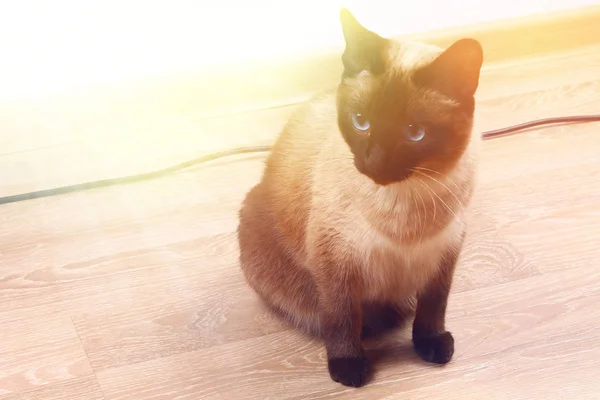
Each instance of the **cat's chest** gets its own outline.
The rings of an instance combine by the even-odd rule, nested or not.
[[[404,242],[389,236],[376,229],[367,221],[355,221],[351,224],[347,224],[344,235],[350,251],[353,256],[353,260],[360,269],[361,277],[364,284],[364,297],[369,300],[388,300],[404,295],[411,295],[428,283],[438,270],[442,256],[445,250],[459,239],[462,233],[462,223],[457,219],[434,235],[416,241]]]

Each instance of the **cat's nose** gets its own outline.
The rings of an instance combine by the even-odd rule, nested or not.
[[[365,164],[369,170],[374,170],[374,171],[378,170],[381,166],[385,157],[385,152],[382,146],[378,144],[373,144],[375,145],[369,147],[366,152],[366,160]]]

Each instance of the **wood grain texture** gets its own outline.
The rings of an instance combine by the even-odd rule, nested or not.
[[[456,358],[444,368],[424,364],[413,354],[406,329],[367,344],[368,355],[375,363],[374,380],[359,391],[339,386],[328,378],[323,344],[296,332],[269,313],[245,283],[238,266],[236,232],[238,207],[245,193],[260,177],[265,154],[232,158],[152,181],[0,206],[0,400],[313,399],[472,399],[597,399],[600,388],[597,372],[600,368],[600,273],[598,267],[600,235],[600,124],[581,124],[550,127],[484,142],[478,188],[473,205],[468,234],[449,304],[448,326],[456,338]],[[597,112],[600,107],[600,46],[488,65],[479,99],[477,129],[481,131],[546,116]],[[217,136],[218,146],[271,142],[294,107],[290,107],[208,121],[197,121],[181,130],[173,128],[172,142],[165,135],[156,143],[185,143],[190,148],[164,156],[163,160],[193,152],[207,131]],[[0,168],[0,190],[26,189],[36,186],[35,173],[18,183],[13,170]],[[46,153],[46,163],[61,153],[41,145],[31,151]],[[16,162],[10,154],[1,154],[0,166]],[[69,180],[82,178],[75,171]]]
[[[0,394],[15,392],[31,389],[42,385],[58,383],[71,379],[92,374],[92,370],[71,320],[68,315],[53,314],[31,318],[21,312],[15,311],[1,314],[0,336],[2,337],[2,346],[0,350]]]
[[[104,400],[105,398],[101,390],[95,375],[91,375],[66,381],[56,384],[43,386],[34,390],[23,392],[20,395],[19,400],[99,400]]]
[[[469,315],[471,320],[449,319],[450,329],[457,333],[464,327],[463,337],[457,341],[469,346],[446,368],[423,368],[405,367],[396,360],[380,378],[380,383],[351,394],[353,399],[392,398],[397,392],[410,399],[436,398],[443,392],[445,398],[456,399],[481,397],[499,399],[564,398],[568,397],[594,399],[600,387],[600,382],[591,377],[598,366],[596,357],[599,353],[600,335],[595,327],[600,316],[600,311],[596,305],[599,299],[599,274],[587,268],[577,270],[546,274],[507,284],[454,296],[450,309]],[[343,398],[343,390],[330,390],[308,398]],[[472,323],[479,318],[488,320],[488,325]]]
[[[351,398],[370,399],[407,391],[428,391],[429,395],[417,398],[429,398],[447,390],[438,390],[440,384],[457,393],[451,398],[460,399],[466,394],[456,388],[467,382],[469,395],[474,392],[485,393],[492,382],[498,390],[505,387],[493,381],[504,374],[514,382],[524,375],[530,375],[532,380],[520,382],[525,391],[516,397],[501,397],[524,399],[551,374],[550,379],[562,378],[562,383],[573,379],[564,377],[564,365],[578,366],[587,374],[599,365],[594,358],[600,351],[594,344],[600,343],[600,334],[594,329],[600,310],[595,306],[600,299],[598,288],[600,273],[586,270],[542,275],[488,288],[453,295],[449,308],[448,326],[456,334],[458,358],[445,368],[433,367],[423,364],[410,350],[408,337],[404,335],[378,343],[366,351],[379,361],[373,384],[357,391],[342,387],[327,379],[325,355],[321,344],[291,332],[285,332],[101,372],[98,377],[103,387],[110,387],[105,394],[112,399],[166,399],[176,391],[178,399],[234,398],[241,390],[250,399],[326,398],[333,394],[353,393]],[[600,389],[600,382],[596,382],[590,389]],[[577,374],[575,379],[586,380],[586,376]]]
[[[596,268],[600,238],[600,170],[597,157],[600,152],[599,127],[595,125],[580,125],[548,129],[540,133],[502,139],[505,145],[491,141],[485,144],[486,150],[498,157],[512,160],[504,169],[503,178],[499,176],[489,183],[481,194],[481,201],[498,223],[498,230],[542,270],[550,271],[581,266]],[[510,150],[519,145],[525,151],[515,152]],[[520,207],[514,207],[516,198]],[[510,192],[510,196],[503,195]]]

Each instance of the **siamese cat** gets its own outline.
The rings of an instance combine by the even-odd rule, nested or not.
[[[396,326],[406,316],[414,316],[412,339],[417,354],[426,361],[445,365],[452,359],[455,341],[444,325],[447,301],[465,230],[465,212],[473,193],[479,135],[472,135],[476,91],[483,59],[482,47],[474,39],[461,39],[444,50],[433,46],[384,38],[362,26],[348,10],[342,9],[340,16],[346,46],[342,56],[344,70],[338,86],[315,97],[300,107],[283,128],[267,160],[262,180],[247,194],[239,213],[238,235],[241,267],[248,283],[271,308],[295,326],[323,338],[327,353],[329,374],[333,380],[347,386],[359,387],[364,384],[369,370],[361,342],[366,337]]]

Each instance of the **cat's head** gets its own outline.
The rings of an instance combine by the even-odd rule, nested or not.
[[[346,45],[342,58],[344,71],[337,95],[338,123],[341,133],[351,149],[357,169],[378,184],[385,185],[409,178],[416,168],[426,168],[444,174],[460,160],[470,141],[473,122],[474,104],[474,95],[478,85],[483,56],[480,44],[472,39],[459,40],[445,50],[416,43],[405,43],[381,37],[365,28],[347,10],[342,9],[340,16]]]

